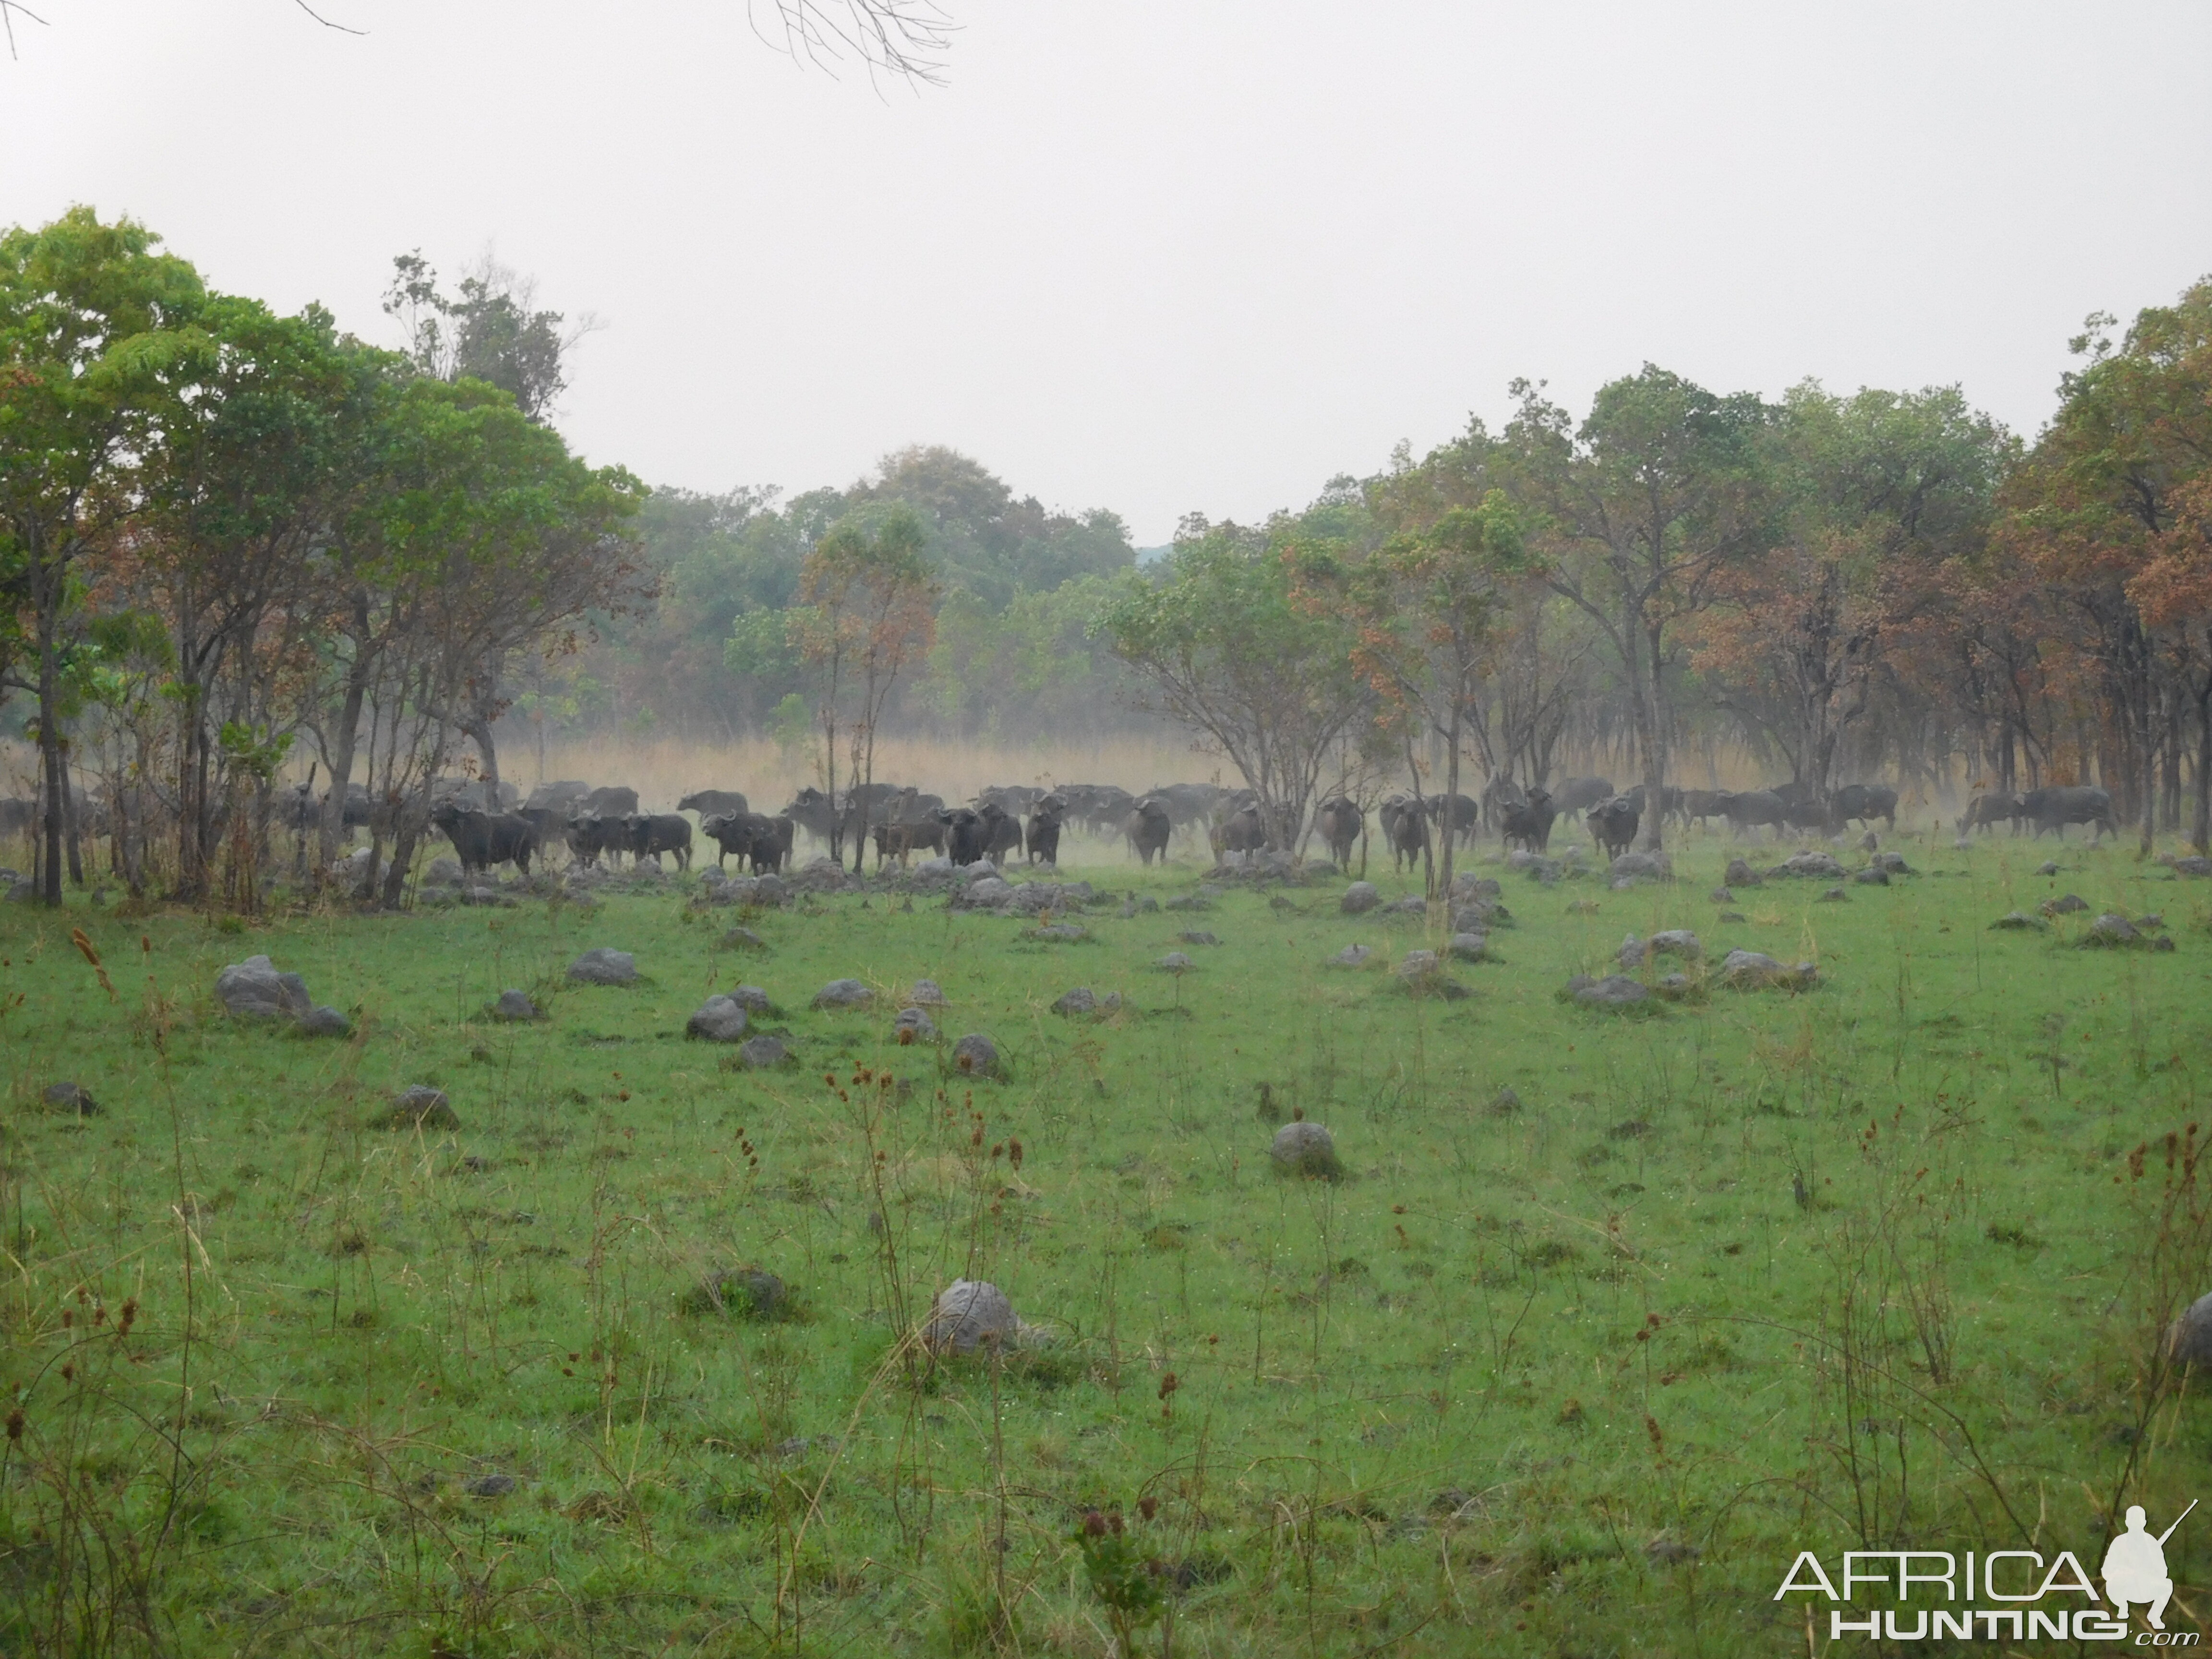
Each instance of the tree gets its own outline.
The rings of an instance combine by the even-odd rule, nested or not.
[[[1954,387],[1902,395],[1868,388],[1844,399],[1808,381],[1788,393],[1771,432],[1771,476],[1778,507],[1773,539],[1715,570],[1712,606],[1688,624],[1692,664],[1723,708],[1768,738],[1789,761],[1793,778],[1825,791],[1835,783],[1845,735],[1872,715],[1902,745],[1910,708],[1909,679],[1899,674],[1892,641],[1938,598],[1934,586],[1945,563],[1975,553],[2013,444],[2002,428],[1970,408]]]
[[[1396,709],[1439,738],[1444,746],[1446,801],[1458,796],[1462,743],[1480,685],[1492,671],[1500,619],[1516,590],[1533,576],[1516,514],[1503,490],[1492,489],[1475,507],[1452,507],[1426,532],[1395,538],[1352,573],[1349,584],[1358,629],[1352,657],[1385,708]],[[1453,875],[1455,836],[1447,816],[1438,890],[1449,895]]]
[[[1763,441],[1774,413],[1751,393],[1722,398],[1648,363],[1640,374],[1602,386],[1579,428],[1534,385],[1516,383],[1521,409],[1506,432],[1506,464],[1517,491],[1540,515],[1540,544],[1549,553],[1552,585],[1601,629],[1620,664],[1646,793],[1644,847],[1655,851],[1662,845],[1662,799],[1671,723],[1667,683],[1674,624],[1712,602],[1715,577],[1725,563],[1766,544],[1771,509],[1762,464]]]
[[[927,531],[928,556],[947,592],[964,592],[998,611],[1022,593],[1050,588],[1084,574],[1115,574],[1133,566],[1135,555],[1121,518],[1102,508],[1075,515],[1048,510],[1033,496],[1018,498],[1005,483],[972,459],[946,447],[915,446],[884,457],[874,478],[856,483],[845,494],[848,509],[864,527],[896,503],[915,511]]]
[[[176,659],[169,694],[179,726],[177,765],[178,896],[191,902],[205,896],[227,818],[234,811],[267,811],[269,777],[234,773],[231,760],[262,751],[240,744],[235,732],[259,732],[264,744],[287,737],[300,704],[295,693],[321,630],[321,583],[334,515],[361,482],[364,442],[379,389],[381,356],[339,341],[329,314],[312,307],[295,319],[276,317],[258,301],[217,295],[202,306],[202,349],[178,360],[167,389],[176,412],[148,455],[139,526],[120,550],[117,576],[138,603],[165,619]],[[231,798],[241,784],[252,801]]]
[[[1167,558],[1150,571],[1130,574],[1098,625],[1117,655],[1136,672],[1150,705],[1209,738],[1236,766],[1257,796],[1269,838],[1286,850],[1298,846],[1319,777],[1336,739],[1369,709],[1371,694],[1352,664],[1351,628],[1330,598],[1344,580],[1340,550],[1334,545],[1191,520]]]
[[[507,392],[526,419],[541,424],[550,417],[553,404],[568,384],[565,362],[571,349],[599,325],[588,314],[565,330],[563,313],[535,308],[536,282],[485,254],[460,282],[457,296],[441,291],[436,273],[418,251],[394,258],[394,277],[383,300],[383,310],[401,322],[407,333],[407,355],[421,373],[442,381],[477,379]]]
[[[125,524],[135,504],[130,477],[174,412],[165,398],[165,370],[202,344],[194,324],[204,295],[198,274],[183,259],[155,252],[160,239],[128,218],[104,225],[88,208],[77,208],[40,230],[13,229],[0,236],[0,576],[18,609],[38,704],[38,739],[46,798],[41,897],[59,904],[66,779],[61,697],[68,629],[81,590],[76,566]]]
[[[2182,709],[2208,712],[2197,666],[2196,566],[2201,556],[2208,477],[2212,477],[2212,279],[2190,288],[2174,306],[2144,309],[2116,349],[2108,337],[2112,319],[2097,315],[2073,344],[2087,362],[2063,380],[2060,410],[2005,492],[1995,537],[2025,588],[2042,599],[2052,624],[2051,642],[2103,728],[2081,744],[2101,749],[2106,779],[2139,817],[2143,850],[2149,850],[2161,750],[2178,784]],[[2203,771],[2199,766],[2197,818],[2205,818]]]
[[[800,653],[820,673],[824,691],[818,707],[825,742],[825,782],[833,802],[836,795],[836,748],[841,728],[849,745],[848,781],[862,785],[855,831],[855,872],[864,861],[876,736],[885,706],[905,664],[927,652],[933,634],[936,585],[921,552],[926,535],[918,514],[901,506],[884,516],[872,536],[854,523],[842,523],[817,544],[803,567],[800,596],[805,608],[794,617]],[[839,838],[833,831],[831,856],[842,857]],[[854,700],[849,715],[842,706],[848,694]]]

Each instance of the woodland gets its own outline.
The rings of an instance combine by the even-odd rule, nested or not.
[[[1848,779],[1893,778],[1911,802],[2075,781],[2106,787],[2126,824],[2212,835],[2212,282],[2133,319],[2088,319],[2051,423],[2030,441],[1977,410],[1959,387],[1719,394],[1650,363],[1603,386],[1579,411],[1516,381],[1510,414],[1418,455],[1402,443],[1379,472],[1332,477],[1310,503],[1249,525],[1188,514],[1169,546],[1139,550],[1110,508],[1050,508],[952,449],[916,445],[842,488],[663,489],[572,453],[556,428],[566,364],[587,331],[537,305],[529,280],[488,261],[449,289],[418,254],[398,258],[385,307],[395,349],[210,288],[148,227],[82,210],[0,239],[0,721],[21,746],[13,827],[40,831],[40,896],[56,902],[86,820],[132,893],[252,905],[280,792],[305,787],[319,803],[321,851],[335,854],[349,789],[386,805],[393,902],[441,779],[512,774],[516,757],[581,734],[675,732],[705,745],[769,736],[832,787],[867,777],[878,730],[1048,744],[1118,731],[1181,731],[1245,775],[1287,845],[1323,793],[1484,777],[1530,785],[1600,761],[1647,786],[1762,777],[1825,791]]]

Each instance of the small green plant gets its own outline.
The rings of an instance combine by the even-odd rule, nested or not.
[[[1120,1510],[1103,1512],[1088,1510],[1070,1537],[1082,1553],[1090,1590],[1104,1608],[1114,1634],[1117,1659],[1133,1659],[1136,1634],[1159,1620],[1165,1605],[1163,1565],[1129,1530]],[[1148,1522],[1157,1511],[1157,1500],[1147,1496],[1139,1503],[1139,1514]]]

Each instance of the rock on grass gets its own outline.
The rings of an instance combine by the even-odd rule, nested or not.
[[[847,978],[832,981],[822,988],[811,1000],[817,1009],[848,1009],[866,1006],[873,1000],[873,993],[865,983],[856,979]]]
[[[382,1127],[392,1129],[459,1129],[459,1120],[445,1092],[431,1085],[417,1084],[397,1094],[382,1119]]]
[[[791,1310],[790,1294],[785,1282],[773,1273],[750,1267],[709,1273],[682,1297],[680,1305],[684,1312],[695,1315],[721,1315],[745,1320],[767,1321],[787,1317]]]
[[[225,967],[217,976],[216,994],[231,1016],[240,1018],[304,1018],[314,1006],[300,975],[278,972],[267,955],[258,955]]]
[[[1809,988],[1818,981],[1817,967],[1809,962],[1786,966],[1765,953],[1735,949],[1724,958],[1719,976],[1723,983],[1740,988],[1759,988],[1777,987],[1796,989]]]
[[[937,1355],[969,1355],[988,1346],[1012,1348],[1018,1338],[1019,1324],[1009,1299],[994,1284],[958,1279],[941,1291],[935,1298],[921,1335],[925,1346]]]
[[[686,1036],[719,1042],[741,1042],[746,1035],[748,1018],[745,1008],[729,994],[720,994],[711,997],[690,1016],[686,1027]]]
[[[784,1042],[775,1036],[763,1035],[748,1039],[739,1045],[737,1058],[747,1069],[769,1069],[793,1063],[796,1058]]]
[[[502,1022],[529,1022],[544,1018],[543,1012],[528,995],[520,989],[511,988],[503,991],[491,1010],[491,1018]]]
[[[628,985],[635,982],[638,977],[634,954],[605,947],[599,947],[586,951],[570,963],[566,976],[574,982],[604,985]]]
[[[49,1085],[43,1092],[43,1103],[48,1110],[83,1116],[100,1115],[103,1109],[94,1100],[90,1091],[74,1081],[63,1081]]]
[[[951,1057],[953,1068],[966,1075],[996,1079],[1001,1073],[1001,1060],[995,1045],[988,1036],[980,1033],[969,1033],[960,1037],[954,1044]]]
[[[1570,981],[1567,990],[1573,1001],[1583,1006],[1616,1010],[1634,1007],[1649,1000],[1651,992],[1639,981],[1623,975],[1611,975],[1599,980],[1581,975]]]
[[[2149,942],[2142,932],[2127,918],[2114,913],[2106,913],[2097,916],[2077,944],[2081,948],[2115,948],[2140,947]]]
[[[1274,1134],[1270,1149],[1270,1158],[1277,1171],[1285,1175],[1334,1180],[1343,1173],[1331,1133],[1322,1125],[1301,1120],[1283,1125]]]
[[[2212,1292],[2197,1297],[2178,1319],[2169,1332],[2169,1346],[2172,1358],[2203,1370],[2212,1371]]]

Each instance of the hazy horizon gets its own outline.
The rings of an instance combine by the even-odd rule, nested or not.
[[[340,0],[318,9],[365,34],[327,30],[283,0],[232,0],[191,10],[55,0],[0,66],[0,137],[10,158],[0,220],[40,223],[76,201],[144,219],[218,285],[290,310],[318,299],[365,338],[398,343],[376,305],[394,253],[418,247],[450,276],[485,249],[538,279],[541,302],[607,322],[579,349],[558,423],[580,449],[665,486],[844,485],[907,443],[952,445],[1051,506],[1121,512],[1139,546],[1164,542],[1185,512],[1249,520],[1310,499],[1332,473],[1379,470],[1401,439],[1419,453],[1506,405],[1512,377],[1541,378],[1571,406],[1649,359],[1723,391],[1951,384],[2028,437],[2046,416],[2084,313],[2165,303],[2211,267],[2212,106],[2197,90],[2212,16],[2200,7],[1858,9],[1789,14],[1748,7],[1521,9],[1413,4],[1358,15],[1310,6],[1060,9],[949,0],[957,33],[941,88],[796,68],[756,37],[742,7],[624,17],[561,3],[530,15]]]

